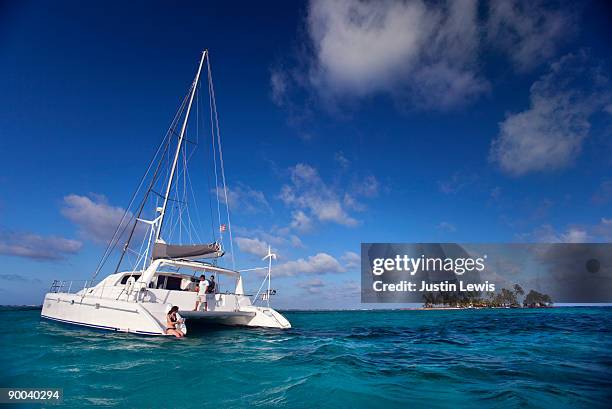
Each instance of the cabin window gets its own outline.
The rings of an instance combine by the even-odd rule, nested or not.
[[[177,277],[167,276],[166,279],[166,284],[165,288],[168,290],[181,290],[182,277]]]
[[[141,275],[139,274],[132,274],[130,275],[125,275],[121,280],[120,284],[126,284],[129,278],[130,277],[134,277],[135,280],[137,280],[139,279]]]
[[[159,275],[161,276],[157,276],[157,283],[155,288],[159,289],[176,290],[181,290],[181,286],[182,278],[180,277],[176,277],[164,275]]]

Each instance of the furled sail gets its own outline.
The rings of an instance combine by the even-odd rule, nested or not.
[[[223,253],[220,244],[215,242],[208,244],[180,245],[167,244],[161,241],[157,241],[154,246],[153,253],[153,259],[158,259],[162,258],[175,259],[197,258],[206,257],[220,257]]]

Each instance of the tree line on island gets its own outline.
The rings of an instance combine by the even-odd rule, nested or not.
[[[423,302],[425,308],[432,308],[440,306],[446,307],[467,308],[520,308],[518,307],[532,308],[549,307],[553,305],[553,301],[549,295],[532,290],[525,296],[525,292],[519,284],[515,284],[511,289],[502,288],[499,292],[490,292],[483,295],[479,292],[427,292],[423,294]]]

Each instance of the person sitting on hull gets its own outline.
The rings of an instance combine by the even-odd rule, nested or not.
[[[177,328],[177,324],[183,322],[181,318],[180,322],[176,315],[179,309],[178,306],[173,306],[169,311],[166,318],[167,320],[167,324],[166,335],[173,335],[178,338],[184,337],[184,333],[179,329]]]

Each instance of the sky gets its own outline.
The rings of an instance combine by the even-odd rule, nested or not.
[[[0,153],[0,304],[39,304],[53,279],[90,279],[114,227],[193,79],[202,49],[209,49],[219,117],[237,268],[259,267],[269,244],[279,256],[274,266],[273,287],[279,289],[274,304],[280,308],[359,308],[359,254],[361,242],[443,242],[476,243],[531,242],[609,242],[612,237],[612,160],[611,9],[604,2],[494,1],[314,1],[302,2],[181,2],[180,7],[166,2],[0,2]],[[257,288],[262,277],[257,273],[245,273],[247,292]]]

